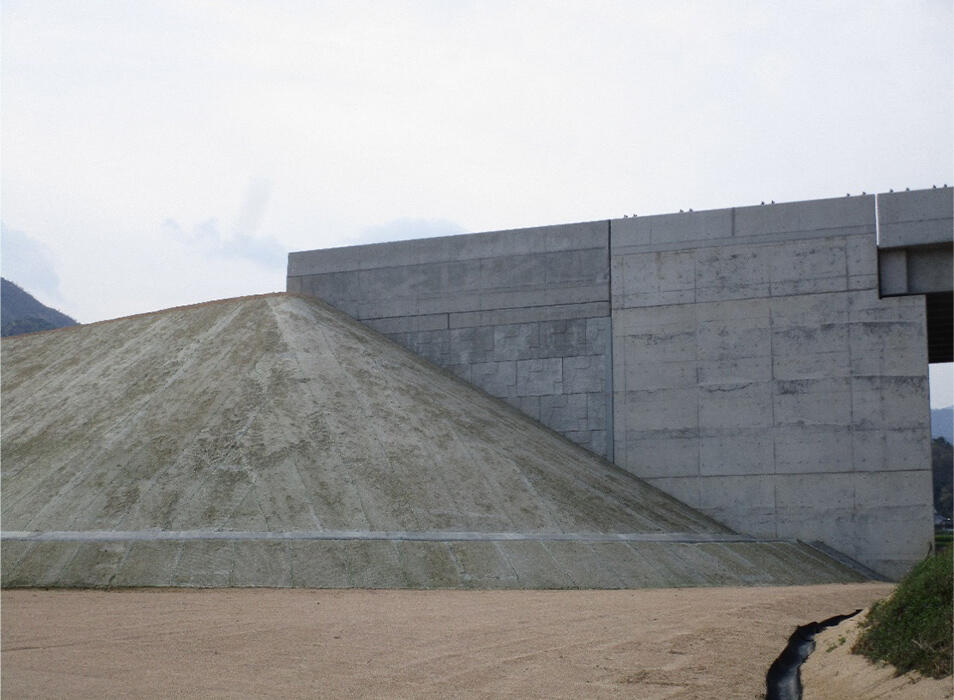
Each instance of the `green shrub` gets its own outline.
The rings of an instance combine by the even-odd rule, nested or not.
[[[944,549],[951,546],[954,541],[954,533],[947,532],[935,533],[935,549],[939,552]]]
[[[911,670],[917,670],[926,676],[941,678],[952,674],[952,582],[954,578],[954,563],[950,549],[922,561],[903,579],[890,597],[873,605],[865,623],[865,628],[852,650],[874,661],[885,661],[893,665],[899,675]]]

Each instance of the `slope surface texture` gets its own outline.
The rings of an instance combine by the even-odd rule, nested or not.
[[[621,587],[803,583],[860,580],[854,572],[801,543],[755,541],[732,532],[403,349],[318,301],[279,294],[228,300],[2,340],[2,573],[4,586],[207,586],[616,588]]]

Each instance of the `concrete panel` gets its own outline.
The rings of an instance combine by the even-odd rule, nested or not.
[[[778,380],[791,380],[820,379],[828,377],[847,377],[855,370],[850,353],[846,350],[839,351],[807,354],[795,354],[783,356],[775,356],[772,360],[772,373]]]
[[[610,349],[612,337],[612,322],[609,316],[609,311],[607,307],[607,314],[603,317],[588,317],[586,320],[586,348],[587,354],[600,355],[606,355]],[[613,382],[609,381],[606,385],[611,386]]]
[[[742,384],[768,381],[772,379],[773,373],[772,356],[760,356],[758,357],[744,357],[714,360],[701,360],[695,363],[698,382],[700,386]]]
[[[789,328],[810,328],[824,325],[828,326],[847,323],[849,319],[849,295],[837,293],[797,295],[785,296],[771,299],[768,303],[773,329],[780,331]]]
[[[496,542],[473,542],[463,543],[453,542],[448,546],[461,573],[461,582],[465,587],[478,588],[519,587],[517,573]]]
[[[521,396],[537,396],[563,394],[562,358],[558,357],[549,358],[518,361],[516,365],[517,369],[517,394]]]
[[[864,376],[851,378],[852,412],[853,424],[859,429],[892,429],[923,428],[930,426],[930,416],[927,402],[928,390],[928,379],[923,376]]]
[[[528,582],[534,587],[553,589],[564,589],[576,587],[573,579],[567,574],[550,553],[545,543],[530,541],[521,541],[517,542],[502,542],[497,546],[512,566],[518,582],[524,587]]]
[[[695,273],[696,301],[701,302],[770,297],[773,247],[767,246],[735,245],[695,249]]]
[[[230,541],[206,540],[183,541],[180,551],[178,564],[175,568],[172,585],[190,587],[229,587],[234,563],[234,543]]]
[[[698,324],[695,336],[697,357],[701,360],[720,360],[750,357],[770,357],[772,353],[772,333],[765,318],[755,317],[727,320],[702,321]]]
[[[57,576],[56,585],[69,588],[96,588],[108,586],[115,576],[127,552],[128,544],[121,542],[101,542],[97,543],[82,543],[75,549],[75,554],[69,562]]]
[[[289,254],[289,276],[309,275],[337,271],[348,271],[429,263],[454,261],[598,248],[607,249],[607,225],[605,221],[549,226],[464,235],[460,235],[308,251],[293,252]]]
[[[349,586],[357,588],[376,588],[407,587],[410,583],[402,565],[401,559],[393,541],[344,541],[342,545],[345,552],[345,559],[348,564]]]
[[[235,541],[233,550],[234,562],[229,585],[235,587],[288,587],[292,585],[291,561],[284,542],[260,541]]]
[[[775,426],[835,426],[844,427],[852,425],[852,401],[851,384],[849,378],[830,377],[819,379],[802,379],[778,381],[774,382],[773,403],[773,418]]]
[[[483,291],[495,291],[499,290],[514,291],[539,288],[546,286],[547,262],[547,257],[553,257],[552,254],[541,253],[536,255],[529,255],[489,258],[481,260],[479,288]]]
[[[875,228],[875,207],[874,196],[844,197],[760,206],[739,207],[735,209],[734,237],[755,236],[761,234],[815,234],[828,232],[846,235],[868,232],[873,233]]]
[[[630,462],[636,465],[637,472],[642,478],[695,477],[699,475],[699,442],[695,435],[680,431],[654,430],[645,431],[628,431],[626,437],[626,451]]]
[[[667,362],[684,361],[694,361],[696,357],[696,332],[694,327],[687,328],[674,325],[660,327],[656,332],[647,328],[641,332],[635,332],[621,337],[619,342],[614,343],[614,353],[617,345],[622,356],[626,358],[626,364],[634,364],[647,361],[656,363],[662,360]]]
[[[514,395],[516,388],[516,362],[503,362],[475,363],[471,365],[471,382],[494,396],[505,397]]]
[[[699,426],[699,389],[694,387],[685,389],[663,389],[644,391],[629,391],[617,397],[616,402],[622,414],[622,420],[617,421],[617,425],[625,426],[627,431],[666,430],[696,430]]]
[[[852,453],[855,471],[864,471],[923,470],[930,460],[929,448],[930,436],[930,427],[904,429],[875,429],[863,430],[857,429],[852,432]]]
[[[613,305],[626,307],[663,305],[695,302],[695,257],[692,251],[668,251],[643,253],[613,257]]]
[[[490,327],[471,327],[465,328],[449,329],[448,334],[449,347],[447,361],[451,364],[470,364],[485,363],[494,360],[494,329]]]
[[[649,483],[682,502],[695,508],[699,508],[701,503],[702,480],[696,474],[684,477],[644,477]]]
[[[924,300],[916,297],[879,298],[878,294],[876,289],[864,291],[854,291],[846,295],[848,300],[849,322],[899,321],[912,323],[918,321],[924,313]],[[911,344],[912,348],[916,348],[918,344]]]
[[[906,321],[863,321],[850,324],[849,332],[849,348],[853,358],[877,355],[894,352],[901,353],[912,353],[916,356],[923,357],[926,365],[926,335],[923,317]]]
[[[844,238],[824,238],[805,241],[792,241],[772,247],[773,254],[771,258],[771,295],[776,296],[844,291],[847,287],[847,264]]]
[[[924,247],[907,249],[907,294],[923,294],[943,292],[951,292],[954,287],[954,255],[952,255],[952,244],[940,246]]]
[[[569,394],[583,393],[602,392],[606,390],[606,368],[604,358],[598,355],[588,355],[584,356],[563,356],[563,390]]]
[[[879,266],[878,270],[879,290],[881,294],[886,296],[905,295],[909,293],[910,285],[908,277],[907,248],[880,250],[878,256]]]
[[[628,247],[725,239],[733,235],[734,210],[730,209],[712,210],[616,219],[611,222],[614,251],[622,252]]]
[[[561,394],[561,395],[540,396],[540,420],[546,425],[569,436],[570,432],[585,431],[589,428],[587,417],[588,405],[587,394]],[[588,434],[580,441],[588,441]]]
[[[840,537],[851,539],[850,523],[855,502],[854,475],[850,473],[819,473],[815,474],[780,474],[775,477],[775,490],[778,536],[783,537],[803,537],[808,541],[837,542]],[[845,551],[843,542],[830,545],[837,548],[841,544],[841,551]]]
[[[773,329],[772,340],[772,352],[776,357],[799,356],[844,352],[848,351],[848,323],[822,323],[811,325],[794,326],[778,329]]]
[[[614,338],[643,333],[660,332],[664,330],[673,330],[694,331],[699,305],[676,305],[659,307],[618,308],[614,306],[612,313],[612,329]]]
[[[541,396],[510,396],[505,399],[510,404],[528,416],[536,420],[541,420]]]
[[[292,585],[296,587],[337,588],[346,588],[350,586],[348,553],[343,541],[300,541],[287,543],[288,552],[292,575]]]
[[[173,586],[173,578],[180,555],[181,542],[137,542],[130,545],[128,552],[110,584],[116,586]]]
[[[886,248],[951,242],[952,229],[954,229],[954,189],[947,188],[911,192],[885,193],[878,195],[879,232],[879,248]]]
[[[447,313],[421,316],[404,316],[388,318],[365,319],[364,323],[378,331],[385,334],[408,332],[416,332],[448,329],[449,325]]]
[[[923,507],[932,490],[930,469],[923,468],[915,471],[860,472],[853,475],[856,500],[871,509],[902,507]]]
[[[3,585],[8,587],[29,586],[37,586],[41,587],[57,585],[63,572],[77,554],[80,547],[80,543],[39,542],[27,550],[10,568],[4,567],[3,574]],[[9,546],[9,542],[3,542],[0,550],[4,550]]]
[[[571,320],[558,320],[544,321],[539,324],[540,344],[545,357],[563,357],[587,354],[587,324],[585,319],[575,319]]]
[[[625,367],[624,388],[628,391],[648,390],[670,388],[685,388],[694,387],[697,383],[697,362],[690,360],[673,362],[630,362]]]
[[[610,432],[607,430],[591,430],[588,443],[576,443],[598,456],[604,457],[612,461],[613,459],[613,453],[609,451],[612,446],[609,436]]]
[[[546,547],[550,555],[558,566],[572,582],[575,587],[609,589],[622,588],[627,584],[612,568],[599,565],[604,559],[594,551],[594,546],[586,543],[570,542],[548,542]]]
[[[535,323],[539,321],[583,318],[604,317],[609,315],[609,304],[606,300],[588,303],[563,305],[554,304],[542,307],[516,308],[507,308],[484,311],[465,312],[450,314],[449,323],[451,328],[475,326],[499,326],[513,324]]]
[[[0,583],[4,587],[9,587],[17,585],[15,582],[17,578],[18,565],[36,544],[33,542],[22,542],[12,541],[10,542],[4,542],[0,550]]]
[[[587,427],[592,430],[600,430],[605,429],[610,408],[610,402],[608,401],[606,392],[601,391],[597,393],[590,393],[586,395],[587,405]]]
[[[852,438],[843,428],[814,424],[810,425],[796,424],[787,426],[782,426],[774,428],[774,441],[776,456],[774,461],[776,474],[831,473],[850,471],[853,467]]]
[[[848,278],[869,278],[869,283],[866,288],[877,288],[876,276],[877,272],[877,237],[869,234],[854,236],[845,236],[844,241]]]
[[[698,420],[700,428],[723,430],[759,427],[770,428],[772,424],[772,398],[771,385],[764,383],[734,383],[732,384],[711,384],[699,387],[698,398]]]
[[[771,432],[760,430],[741,430],[723,434],[714,433],[701,436],[699,440],[699,473],[704,476],[733,476],[759,474],[764,474],[768,466],[773,464],[775,446]]]
[[[523,323],[492,326],[494,335],[494,344],[493,357],[497,360],[508,360],[529,359],[539,357],[542,353],[538,323]]]
[[[450,552],[447,542],[395,542],[394,546],[401,562],[409,586],[413,588],[461,588],[461,572]]]
[[[712,517],[733,527],[745,527],[746,531],[756,536],[774,537],[774,514],[775,508],[774,477],[770,476],[746,475],[748,476],[706,476],[700,480],[700,497],[699,508]]]

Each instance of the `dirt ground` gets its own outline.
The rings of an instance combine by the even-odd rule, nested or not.
[[[816,636],[816,650],[802,666],[802,677],[805,687],[804,700],[854,700],[858,698],[877,698],[885,700],[925,700],[954,697],[954,679],[927,679],[914,672],[895,677],[893,667],[872,665],[863,658],[849,653],[861,630],[861,624],[866,615],[866,611],[857,617],[845,621],[837,626],[823,631]]]
[[[2,596],[2,693],[4,698],[248,697],[507,698],[762,698],[765,673],[796,625],[852,611],[890,593],[889,584],[845,584],[799,587],[662,589],[613,591],[408,591],[251,589],[83,591],[4,590]]]

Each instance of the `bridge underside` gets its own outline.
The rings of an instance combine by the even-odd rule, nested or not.
[[[950,292],[934,292],[926,295],[926,306],[928,349],[928,363],[947,363],[954,362],[954,316],[954,295]]]

